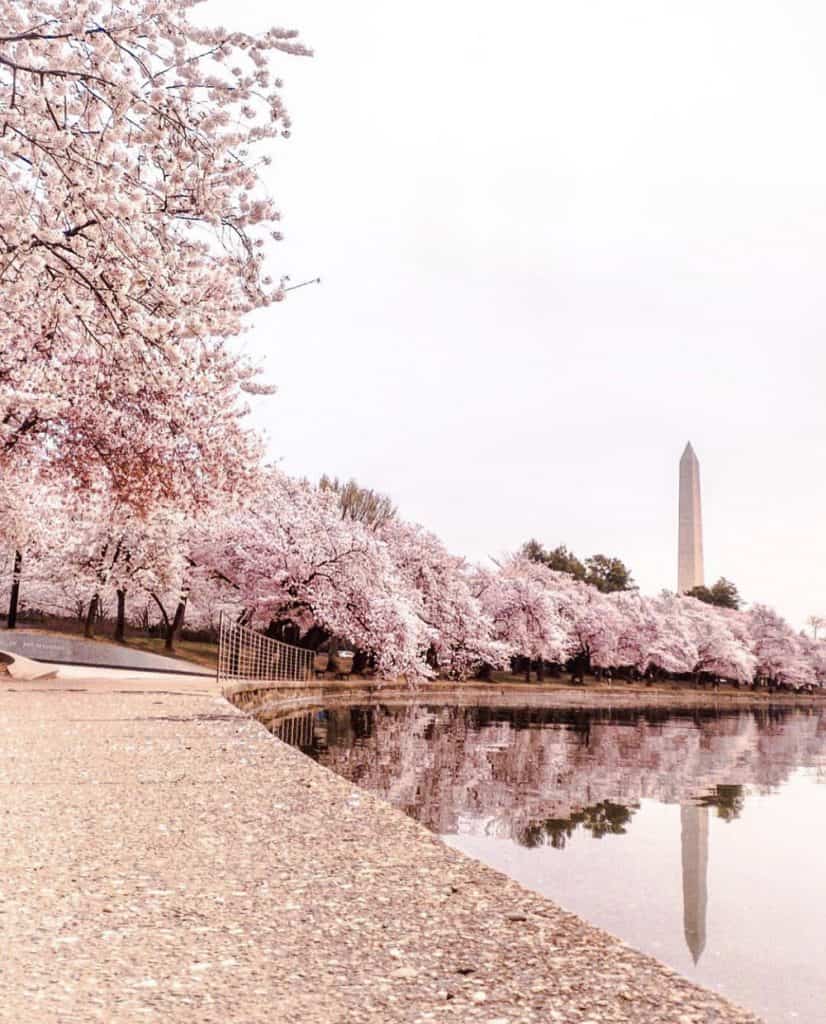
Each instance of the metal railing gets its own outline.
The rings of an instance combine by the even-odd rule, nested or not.
[[[269,638],[247,627],[236,624],[222,612],[219,623],[217,678],[219,684],[250,682],[303,682],[313,679],[314,652],[304,649]]]
[[[271,730],[274,735],[289,745],[301,748],[311,746],[313,742],[315,729],[315,714],[310,712],[282,719],[272,725]]]

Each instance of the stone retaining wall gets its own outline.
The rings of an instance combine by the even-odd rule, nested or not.
[[[721,711],[734,710],[823,706],[826,699],[821,695],[769,694],[756,692],[728,693],[678,688],[666,690],[635,685],[620,685],[584,687],[562,685],[554,686],[438,681],[415,686],[400,682],[377,683],[373,680],[353,678],[346,681],[319,680],[315,682],[239,683],[224,688],[223,694],[232,704],[262,721],[310,710],[343,706],[381,704],[392,706],[411,703],[509,708],[674,708],[706,708]]]

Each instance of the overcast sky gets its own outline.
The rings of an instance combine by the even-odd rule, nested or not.
[[[273,273],[324,279],[257,317],[242,344],[264,360],[278,396],[257,403],[255,416],[286,471],[299,475],[339,474],[392,495],[403,515],[437,532],[452,549],[478,560],[515,547],[532,535],[551,546],[564,542],[582,557],[598,551],[622,556],[645,592],[676,587],[678,459],[690,438],[701,462],[707,580],[731,577],[746,599],[773,603],[798,626],[812,612],[826,613],[824,342],[826,316],[826,7],[816,2],[613,0],[383,3],[378,0],[286,0],[271,7],[252,0],[209,0],[199,18],[249,30],[277,23],[299,28],[317,56],[278,62],[295,128],[270,169],[270,187],[283,212],[285,240],[276,250]]]

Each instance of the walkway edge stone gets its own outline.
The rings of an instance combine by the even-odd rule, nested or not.
[[[0,649],[0,661],[4,666],[9,676],[19,681],[30,681],[54,679],[57,675],[57,670],[51,665],[37,662],[22,656]]]

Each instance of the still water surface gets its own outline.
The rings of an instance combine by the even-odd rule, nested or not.
[[[654,711],[522,711],[413,705],[404,707],[358,707],[320,712],[274,726],[274,731],[338,773],[387,799],[440,835],[446,843],[489,864],[703,984],[756,1011],[772,1024],[826,1024],[826,713],[818,709],[726,713]]]

